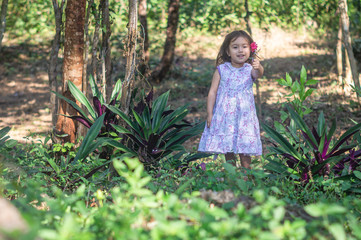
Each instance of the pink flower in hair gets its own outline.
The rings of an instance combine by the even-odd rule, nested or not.
[[[258,47],[256,42],[252,42],[250,45],[251,49],[251,52],[254,53],[257,49]]]

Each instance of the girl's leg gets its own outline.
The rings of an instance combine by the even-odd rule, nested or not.
[[[241,166],[245,168],[250,169],[251,159],[252,158],[248,155],[239,154],[240,159],[241,163]]]
[[[226,162],[228,162],[232,164],[232,165],[236,167],[236,161],[237,161],[236,157],[234,153],[226,153],[225,156]]]

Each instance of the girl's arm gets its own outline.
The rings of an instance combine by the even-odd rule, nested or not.
[[[213,115],[213,110],[216,99],[217,92],[220,80],[220,75],[218,71],[218,69],[217,68],[213,75],[211,86],[208,94],[207,103],[207,126],[209,129]]]
[[[261,65],[259,60],[256,58],[255,57],[252,63],[252,68],[253,66],[251,73],[253,79],[255,80],[263,76],[264,70],[263,66]]]

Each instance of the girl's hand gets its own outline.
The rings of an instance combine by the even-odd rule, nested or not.
[[[253,69],[258,70],[262,67],[261,66],[259,59],[258,59],[255,57],[252,62],[252,65]]]
[[[207,115],[207,127],[210,128],[211,122],[213,115]]]

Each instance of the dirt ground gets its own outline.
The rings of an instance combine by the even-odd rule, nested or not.
[[[315,120],[320,111],[324,111],[326,119],[338,118],[339,127],[339,134],[352,124],[351,118],[356,121],[361,121],[361,116],[355,96],[346,96],[337,80],[336,71],[336,60],[333,43],[322,39],[313,39],[302,33],[293,32],[289,33],[277,28],[267,33],[256,29],[253,36],[261,49],[260,53],[264,59],[262,63],[265,69],[265,76],[259,81],[261,101],[261,111],[259,115],[260,122],[271,123],[279,118],[280,103],[285,100],[281,94],[287,92],[274,80],[285,77],[286,71],[293,76],[298,76],[302,65],[306,67],[309,79],[312,78],[318,80],[317,91],[310,100],[314,113],[307,117],[311,121]],[[46,45],[8,45],[5,41],[0,58],[0,82],[1,86],[0,99],[0,127],[11,126],[10,137],[20,141],[43,140],[45,135],[52,129],[49,101],[50,97],[47,72],[50,47]],[[195,121],[205,120],[206,112],[206,97],[211,79],[204,79],[205,84],[199,86],[195,83],[183,78],[179,78],[175,72],[182,72],[183,67],[196,73],[198,69],[206,64],[212,65],[224,36],[203,36],[190,38],[178,42],[174,67],[176,71],[170,75],[170,79],[155,87],[156,95],[167,90],[168,88],[172,89],[170,103],[174,107],[190,103],[188,119]],[[188,149],[194,149],[198,146],[199,136],[186,143]],[[115,73],[122,71],[118,64],[114,64]]]

